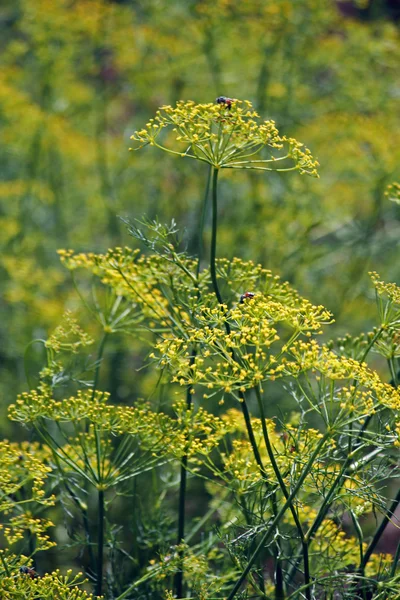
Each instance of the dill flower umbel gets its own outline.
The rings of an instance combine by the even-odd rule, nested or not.
[[[160,108],[146,126],[132,135],[131,139],[140,144],[135,149],[148,145],[155,146],[169,153],[206,162],[215,168],[252,169],[264,171],[284,171],[299,170],[300,173],[318,177],[317,171],[318,163],[304,145],[293,138],[280,135],[273,120],[261,121],[259,116],[249,101],[233,100],[228,103],[215,103],[197,104],[192,101],[179,101],[174,108],[168,105]],[[181,150],[175,150],[173,140],[181,146]],[[164,130],[171,135],[162,136]]]

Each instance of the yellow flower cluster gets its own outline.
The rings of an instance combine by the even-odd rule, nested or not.
[[[65,422],[78,423],[87,419],[97,431],[106,431],[121,435],[126,434],[138,437],[143,448],[165,457],[180,458],[185,455],[193,459],[198,455],[205,455],[211,452],[228,430],[225,422],[201,408],[195,412],[185,410],[184,405],[180,402],[175,405],[177,417],[173,418],[165,414],[152,411],[150,406],[144,404],[137,407],[130,407],[110,405],[107,402],[109,395],[98,391],[93,395],[90,391],[78,391],[77,395],[61,401],[56,400],[48,394],[35,391],[21,394],[15,403],[9,407],[9,415],[12,420],[23,422],[34,422],[44,418],[53,420],[60,423]]]
[[[12,498],[23,487],[30,483],[31,489],[31,500],[45,506],[49,506],[54,504],[55,497],[45,497],[44,487],[46,478],[51,470],[47,463],[49,455],[49,451],[41,448],[36,444],[31,444],[25,443],[21,444],[11,443],[7,441],[0,441],[0,487],[1,491],[0,502],[0,511],[11,511],[18,502]]]
[[[400,183],[395,182],[389,185],[388,185],[385,191],[384,195],[391,201],[395,202],[396,204],[400,204]]]
[[[36,551],[45,550],[55,545],[46,533],[47,529],[54,524],[45,518],[35,518],[30,511],[31,504],[38,503],[43,506],[52,506],[55,502],[55,496],[46,497],[44,487],[48,475],[51,470],[46,464],[49,454],[49,449],[43,449],[37,444],[19,444],[2,441],[0,445],[0,512],[4,514],[1,520],[0,529],[10,546],[23,539],[28,530],[36,541]]]
[[[303,333],[308,334],[320,331],[321,326],[332,321],[331,314],[321,306],[314,306],[306,300],[291,298],[291,303],[281,302],[257,292],[252,299],[235,305],[230,311],[226,305],[208,306],[202,305],[196,315],[196,327],[187,327],[187,337],[170,337],[167,333],[155,347],[161,366],[169,366],[173,374],[173,380],[181,385],[191,385],[200,384],[212,390],[229,392],[250,389],[267,380],[273,380],[285,374],[285,359],[283,355],[288,351],[290,344],[280,343],[273,354],[270,348],[281,340],[277,327],[281,322],[292,330],[293,338]],[[194,345],[197,349],[197,356],[191,361],[191,349]],[[230,333],[226,332],[226,322],[229,322]]]
[[[365,364],[351,358],[339,356],[325,346],[320,346],[314,339],[309,342],[298,341],[293,345],[290,352],[295,361],[285,363],[285,373],[297,376],[302,372],[310,370],[318,373],[331,380],[353,380],[352,385],[341,388],[339,399],[341,407],[351,411],[355,410],[367,414],[373,414],[379,404],[397,411],[400,407],[400,395],[399,391],[387,383],[382,382],[377,372],[370,369]]]
[[[10,575],[0,575],[1,596],[2,600],[24,600],[28,598],[39,598],[42,600],[72,600],[90,600],[95,599],[93,595],[77,587],[87,582],[80,573],[73,575],[71,570],[67,570],[66,575],[62,575],[58,569],[52,572],[33,579],[19,571],[20,566],[26,566],[26,563],[20,563],[9,567]]]
[[[400,421],[398,421],[395,425],[395,432],[397,436],[397,438],[394,442],[394,446],[400,448]]]
[[[222,470],[208,462],[210,468],[215,468],[216,475],[241,494],[258,483],[262,483],[264,479],[255,460],[253,450],[247,438],[247,433],[242,413],[236,409],[230,409],[223,417],[234,437],[229,453],[221,453],[223,464]],[[302,467],[321,439],[322,435],[318,430],[311,428],[300,429],[289,424],[283,432],[278,432],[273,420],[267,419],[266,424],[271,444],[274,449],[275,458],[280,470],[287,479],[286,484],[291,485],[288,476],[293,477]],[[265,475],[271,486],[279,486],[264,444],[261,420],[252,418],[252,425],[259,452],[263,462]],[[329,471],[329,466],[322,463],[317,464],[306,480],[302,488],[305,493],[316,489],[315,480],[316,472],[321,477]],[[329,440],[330,447],[334,447],[334,440]]]
[[[156,332],[161,338],[150,357],[158,360],[161,367],[169,366],[175,382],[185,385],[201,384],[214,391],[235,392],[251,388],[268,379],[274,380],[285,373],[285,354],[289,349],[286,333],[282,342],[278,344],[282,336],[279,330],[283,325],[292,332],[291,342],[301,334],[310,335],[320,332],[321,327],[333,321],[331,313],[321,306],[314,306],[268,270],[250,261],[219,259],[217,263],[217,275],[224,283],[225,293],[231,305],[219,305],[214,294],[209,291],[210,275],[206,268],[196,280],[196,261],[183,256],[170,260],[158,255],[142,256],[128,248],[117,248],[104,255],[78,254],[65,250],[60,252],[64,264],[70,269],[85,268],[133,305],[137,311],[137,325],[146,320],[146,327]],[[254,290],[252,297],[237,302],[246,288]],[[196,356],[193,363],[191,357],[192,347],[196,346]],[[230,333],[225,332],[229,322]],[[274,344],[277,351],[270,352]]]
[[[295,139],[280,136],[274,121],[259,121],[259,116],[250,102],[232,99],[218,103],[197,104],[192,101],[179,101],[175,107],[163,106],[142,130],[135,132],[130,138],[139,143],[139,148],[149,144],[168,152],[208,163],[216,168],[255,169],[267,171],[276,170],[295,170],[317,177],[318,162],[312,158],[310,151]],[[165,129],[172,129],[172,136],[184,148],[180,151],[173,150],[168,143],[168,137],[165,143],[159,142],[160,134]],[[265,148],[269,149],[268,158],[255,158]],[[281,160],[286,167],[279,168]]]
[[[359,542],[356,537],[349,536],[331,519],[325,519],[322,524],[311,544],[310,551],[313,561],[313,570],[321,570],[326,571],[330,566],[336,569],[341,569],[351,565],[355,565],[359,564],[360,550]],[[372,556],[367,566],[366,571],[366,576],[376,576],[385,565],[391,565],[393,558],[390,554],[377,554]],[[363,551],[366,551],[368,544],[363,542]]]
[[[24,539],[25,533],[28,532],[36,537],[36,551],[43,551],[55,546],[55,542],[51,541],[49,536],[44,532],[49,528],[54,526],[53,522],[47,519],[41,518],[33,518],[30,513],[23,513],[10,518],[7,524],[0,524],[0,529],[3,533],[9,545],[15,544],[17,542]]]
[[[120,248],[110,249],[107,254],[74,254],[72,250],[60,250],[59,254],[62,261],[68,269],[72,271],[79,268],[84,268],[101,279],[102,283],[112,288],[116,294],[123,297],[139,307],[143,317],[150,319],[164,326],[173,319],[167,300],[158,288],[161,276],[166,278],[172,274],[173,265],[168,269],[164,263],[164,271],[160,268],[161,258],[155,255],[149,257],[139,256],[139,251],[126,248]],[[191,268],[195,261],[191,261]],[[190,281],[190,287],[194,283]],[[137,317],[139,323],[141,318]],[[180,274],[182,280],[183,273]]]
[[[387,297],[394,305],[400,306],[400,287],[393,283],[385,283],[380,277],[378,273],[374,272],[370,272],[370,276],[374,285],[378,295],[382,297]]]
[[[63,316],[61,324],[58,326],[46,341],[45,344],[46,348],[53,350],[56,353],[66,350],[73,353],[77,353],[80,348],[93,344],[94,340],[85,332],[80,327],[70,311],[66,311]]]

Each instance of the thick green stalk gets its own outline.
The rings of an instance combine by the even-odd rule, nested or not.
[[[219,170],[214,167],[212,182],[212,233],[210,259],[210,269],[213,286],[218,302],[222,305],[223,301],[219,289],[216,274],[216,267],[215,263],[216,259],[217,223],[217,212],[218,206],[217,187]],[[268,481],[256,440],[251,422],[251,419],[244,393],[239,390],[239,395],[241,407],[245,422],[248,436],[254,456],[263,478],[268,486]],[[283,599],[283,582],[281,566],[277,559],[276,568],[276,596],[277,600]],[[226,331],[229,336],[231,329],[228,321],[226,319],[225,324]],[[231,353],[233,360],[236,360],[234,351],[232,349]]]
[[[216,274],[216,253],[217,231],[217,189],[219,169],[214,167],[212,182],[212,233],[210,259],[210,269],[213,287],[218,301],[222,306],[223,303],[222,297],[219,290]],[[251,423],[250,415],[248,409],[245,398],[244,393],[240,391],[239,394],[243,415],[245,420],[246,426],[250,441],[256,461],[262,473],[265,473],[260,454],[257,445]],[[225,322],[226,333],[229,335],[231,331],[229,323],[226,319]],[[231,353],[233,360],[236,360],[232,349]]]
[[[185,528],[185,514],[186,498],[187,476],[187,467],[188,459],[186,455],[182,458],[180,473],[179,499],[178,512],[178,526],[177,545],[181,544],[184,540]],[[203,235],[207,203],[209,192],[211,176],[211,164],[209,168],[205,192],[203,202],[200,223],[198,245],[198,260],[196,272],[196,281],[198,286],[199,277],[203,247]],[[175,580],[175,585],[176,597],[179,598],[183,595],[183,556],[181,552],[181,557],[182,561],[180,566],[180,570],[176,573]],[[186,393],[186,403],[187,411],[191,409],[192,403],[191,386],[187,386]],[[194,364],[196,353],[195,347],[191,353],[190,366]],[[197,287],[198,297],[200,294],[199,287]]]
[[[279,533],[278,529],[277,529],[275,558],[275,600],[284,600],[285,596],[284,583],[282,565],[280,557],[281,553],[281,546],[279,537]],[[272,509],[274,518],[276,518],[278,512],[278,508],[276,496],[275,491],[272,495]]]
[[[181,544],[184,539],[185,516],[186,496],[187,468],[187,457],[186,455],[182,458],[180,476],[179,499],[179,505],[177,545]],[[181,598],[183,593],[183,555],[181,550],[180,553],[180,568],[175,577],[175,594],[177,598]]]
[[[186,454],[182,459],[181,465],[180,476],[179,498],[178,519],[178,528],[177,545],[181,544],[184,540],[185,526],[186,487],[187,481],[187,468],[188,458]],[[183,555],[180,551],[180,556],[181,560],[180,569],[176,574],[175,579],[176,598],[181,598],[183,594]],[[187,386],[186,391],[186,406],[187,410],[191,410],[192,402],[191,386]],[[191,367],[194,363],[197,351],[193,350],[190,361],[190,365]]]
[[[266,474],[259,450],[257,444],[252,426],[249,412],[245,397],[243,392],[239,392],[239,396],[241,401],[241,405],[242,411],[245,421],[247,431],[255,459],[263,477],[266,478]]]
[[[218,205],[217,189],[219,169],[214,167],[212,182],[212,233],[210,259],[210,269],[213,287],[218,301],[222,306],[223,302],[219,289],[216,274],[216,253],[217,231],[217,203]],[[262,473],[265,474],[265,472],[254,434],[252,426],[249,412],[243,392],[239,391],[240,402],[249,438],[256,461]],[[226,333],[229,335],[231,331],[229,323],[226,319],[225,322]],[[236,360],[232,349],[231,353],[233,360]]]
[[[213,287],[217,298],[219,303],[223,304],[222,298],[219,290],[216,273],[216,254],[217,232],[217,187],[218,181],[219,169],[214,167],[213,171],[212,184],[212,235],[211,242],[210,265],[210,270]],[[225,324],[229,327],[229,324]]]
[[[393,577],[395,576],[398,562],[400,558],[400,541],[399,541],[393,560],[390,576]]]
[[[97,570],[96,593],[97,596],[102,596],[103,565],[104,545],[104,507],[105,509],[104,500],[104,490],[98,490],[98,541],[97,564]]]
[[[203,252],[203,239],[204,229],[206,214],[207,204],[211,179],[212,168],[210,164],[209,166],[206,187],[203,200],[200,220],[200,224],[198,234],[198,254],[197,258],[198,260],[196,274],[196,278],[198,281],[200,271],[201,263]]]

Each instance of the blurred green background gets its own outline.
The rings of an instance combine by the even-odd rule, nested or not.
[[[219,95],[251,100],[263,117],[275,120],[280,131],[305,143],[321,163],[319,180],[293,174],[225,173],[221,176],[219,256],[251,258],[282,275],[314,303],[322,303],[335,313],[336,324],[330,328],[331,336],[362,331],[375,324],[374,296],[367,272],[376,269],[385,279],[399,280],[400,208],[385,196],[386,187],[400,177],[400,76],[399,1],[336,2],[332,0],[2,0],[0,7],[0,244],[1,310],[0,333],[0,409],[2,434],[11,435],[5,408],[27,384],[26,372],[34,378],[43,358],[38,348],[28,345],[34,338],[43,338],[59,322],[63,309],[82,310],[69,274],[61,265],[55,250],[62,248],[101,252],[114,245],[133,245],[119,216],[132,218],[146,216],[165,222],[175,216],[190,252],[193,246],[207,174],[204,166],[170,157],[150,148],[137,153],[128,152],[130,134],[143,126],[160,105],[186,99],[209,103]],[[137,395],[147,396],[157,375],[142,373],[139,386],[135,369],[143,364],[139,345],[116,339],[107,347],[101,385],[111,391],[114,402],[129,402]]]

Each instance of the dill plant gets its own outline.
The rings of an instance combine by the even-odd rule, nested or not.
[[[118,247],[103,254],[82,254],[67,250],[60,251],[62,261],[75,277],[79,270],[98,280],[107,300],[103,308],[97,297],[83,300],[103,330],[91,381],[71,376],[68,358],[93,342],[67,314],[65,324],[44,342],[47,358],[38,389],[21,395],[9,411],[12,419],[31,426],[43,444],[57,489],[67,495],[81,519],[86,539],[78,540],[88,555],[88,574],[92,577],[95,593],[119,600],[138,597],[215,599],[256,598],[283,600],[398,598],[398,550],[395,556],[377,553],[378,544],[400,501],[399,493],[387,503],[382,487],[388,478],[396,478],[400,428],[398,376],[400,289],[371,274],[377,297],[379,321],[375,330],[364,336],[322,343],[319,337],[334,319],[328,310],[300,296],[292,287],[263,266],[246,260],[217,258],[218,176],[223,169],[294,172],[317,177],[317,162],[300,142],[280,135],[272,121],[261,122],[250,103],[234,100],[232,105],[179,102],[176,107],[164,106],[146,126],[132,136],[137,148],[149,145],[174,155],[207,163],[210,172],[201,214],[206,213],[211,194],[212,231],[207,268],[202,243],[197,257],[190,257],[179,245],[176,226],[149,222],[130,226],[130,233],[147,247],[145,252]],[[111,558],[114,540],[111,506],[118,494],[128,494],[125,483],[151,470],[161,478],[167,468],[179,473],[176,521],[164,538],[160,533],[153,553],[132,580],[117,581],[117,567]],[[141,336],[149,346],[148,364],[158,370],[179,399],[164,411],[149,401],[130,407],[110,404],[108,394],[99,390],[99,372],[105,344],[115,332]],[[203,482],[210,497],[210,507],[197,524],[187,522],[188,476]],[[297,402],[296,413],[267,419],[268,405],[276,390]],[[372,351],[384,356],[388,365],[387,382],[367,364]],[[68,375],[80,389],[67,398],[60,384]],[[374,532],[367,534],[366,525],[372,514],[380,512],[383,518]],[[131,539],[126,553],[133,557],[137,539]],[[204,218],[200,218],[199,240],[203,237]]]

